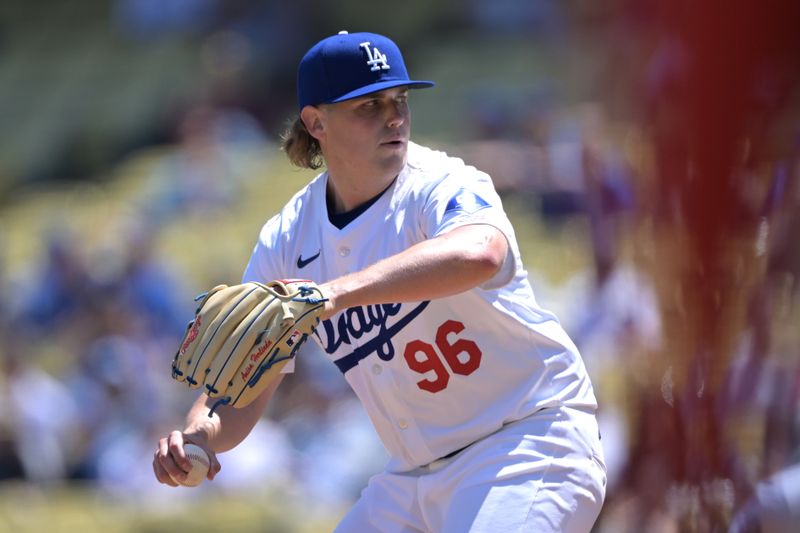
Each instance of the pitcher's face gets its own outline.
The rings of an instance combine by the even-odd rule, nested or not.
[[[328,168],[354,176],[395,177],[405,164],[410,132],[410,116],[407,87],[395,87],[346,101],[318,106],[322,124],[317,137],[322,148]]]

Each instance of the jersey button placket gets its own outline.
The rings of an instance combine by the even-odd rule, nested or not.
[[[414,460],[422,464],[427,463],[434,459],[431,452],[421,427],[417,424],[414,414],[414,410],[405,399],[402,394],[388,394],[381,397],[394,428],[394,433],[399,442],[409,451]],[[393,367],[388,363],[384,365],[379,365],[383,368],[381,377],[372,380],[376,383],[385,382],[387,387],[393,386]]]

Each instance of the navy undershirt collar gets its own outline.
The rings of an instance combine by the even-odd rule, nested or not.
[[[332,204],[331,195],[327,195],[326,200],[329,222],[338,229],[342,229],[371,207],[376,202],[380,199],[387,190],[394,184],[395,178],[386,188],[375,196],[351,210],[343,213],[335,213],[334,208]]]

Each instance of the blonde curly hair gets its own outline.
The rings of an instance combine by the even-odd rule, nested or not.
[[[316,170],[324,165],[324,160],[319,142],[310,134],[299,116],[289,122],[285,131],[281,136],[281,148],[286,154],[292,164],[299,167]]]

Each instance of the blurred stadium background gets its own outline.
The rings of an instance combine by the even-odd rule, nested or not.
[[[0,15],[0,531],[237,531],[328,532],[386,457],[339,373],[315,354],[300,358],[297,378],[288,381],[245,446],[221,456],[223,471],[216,481],[193,491],[157,486],[150,465],[157,437],[177,426],[194,395],[169,380],[169,363],[196,294],[211,285],[238,281],[261,224],[314,174],[289,167],[277,148],[278,135],[294,109],[294,74],[299,57],[319,38],[343,29],[386,33],[400,44],[413,75],[437,81],[437,89],[412,94],[415,140],[444,149],[491,173],[513,220],[538,300],[556,312],[581,349],[597,390],[610,489],[596,531],[799,531],[800,371],[800,244],[798,3],[793,1],[531,0],[414,0],[393,6],[364,1],[152,0],[2,0]]]

